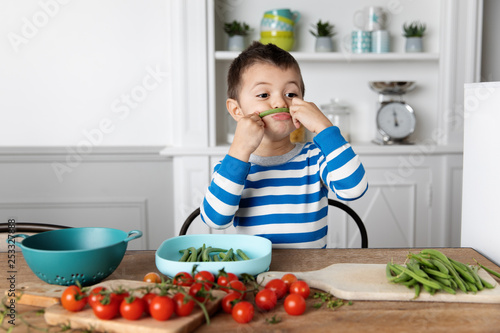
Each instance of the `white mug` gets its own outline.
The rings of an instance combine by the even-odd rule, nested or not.
[[[387,22],[387,14],[382,7],[374,6],[370,6],[363,9],[355,12],[353,19],[355,26],[362,30],[369,31],[384,30]]]

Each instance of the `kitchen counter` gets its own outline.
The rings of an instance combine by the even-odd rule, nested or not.
[[[293,331],[322,332],[333,329],[340,332],[408,332],[427,330],[434,332],[498,332],[500,327],[500,304],[456,303],[423,302],[353,301],[353,305],[345,305],[335,310],[323,308],[315,309],[311,306],[318,301],[310,297],[305,315],[294,317],[285,314],[281,300],[275,309],[268,313],[256,312],[254,319],[248,324],[237,324],[229,315],[221,311],[211,318],[211,325],[203,325],[197,331],[201,332],[268,331]],[[314,250],[274,250],[270,270],[275,271],[307,271],[320,269],[335,263],[375,263],[384,264],[391,260],[402,263],[409,251],[417,252],[421,249],[330,249]],[[147,272],[156,271],[154,251],[127,251],[122,263],[108,279],[128,279],[141,280]],[[469,248],[442,248],[441,251],[450,257],[462,262],[471,263],[476,259],[489,268],[500,271],[499,267],[476,251]],[[35,311],[41,308],[17,304],[16,332],[27,332],[28,330],[22,319],[39,328],[47,327],[42,316],[36,315]],[[40,281],[27,266],[21,252],[16,252],[16,284]],[[2,253],[0,279],[4,290],[5,282],[9,276],[7,265],[7,255]],[[265,320],[275,315],[282,318],[279,324],[268,324]],[[2,328],[7,329],[9,324],[4,320]],[[49,332],[58,332],[58,327],[52,327]],[[36,332],[36,328],[29,331]]]

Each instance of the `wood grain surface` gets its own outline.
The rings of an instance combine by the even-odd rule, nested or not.
[[[325,308],[315,309],[312,305],[318,301],[311,296],[307,301],[307,309],[304,315],[295,317],[286,314],[280,301],[275,309],[269,312],[256,311],[254,319],[248,324],[237,324],[230,315],[220,311],[211,318],[211,324],[199,326],[196,332],[322,332],[328,331],[351,332],[414,332],[418,331],[441,332],[500,332],[500,304],[490,304],[392,301],[353,301],[352,305],[344,305],[334,310]],[[393,258],[397,262],[403,262],[409,251],[417,252],[421,249],[370,249],[274,250],[270,270],[277,271],[293,271],[302,272],[321,269],[335,263],[373,263],[384,264]],[[122,263],[108,279],[120,279],[141,280],[145,274],[151,271],[157,271],[154,260],[154,251],[127,251]],[[43,317],[35,313],[40,307],[17,304],[17,316],[15,332],[38,332],[21,321],[19,317],[29,324],[43,329],[48,327]],[[473,263],[475,258],[489,268],[500,271],[500,267],[473,249],[467,248],[438,248],[446,255],[456,260],[466,263]],[[16,259],[16,284],[40,281],[27,266],[20,251]],[[278,324],[270,324],[266,321],[274,316],[282,318]],[[6,256],[0,256],[0,267],[7,267]],[[8,276],[3,268],[0,272],[0,280],[5,281]],[[7,330],[10,326],[5,320],[1,327]],[[51,327],[50,332],[59,332],[58,327]],[[1,288],[8,288],[3,283]]]

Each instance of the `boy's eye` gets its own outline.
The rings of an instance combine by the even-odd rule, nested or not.
[[[269,95],[267,93],[263,93],[256,96],[262,98],[267,98]]]
[[[299,96],[295,93],[288,93],[284,95],[289,98],[291,98]]]

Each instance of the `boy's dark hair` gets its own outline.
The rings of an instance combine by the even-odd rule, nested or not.
[[[228,86],[227,93],[228,98],[238,100],[239,94],[241,87],[241,81],[242,75],[246,69],[257,63],[269,63],[283,69],[295,68],[301,77],[300,87],[303,97],[305,92],[305,88],[298,63],[290,53],[280,48],[273,44],[268,44],[264,45],[257,41],[255,41],[235,59],[230,66],[228,73],[227,82]]]

